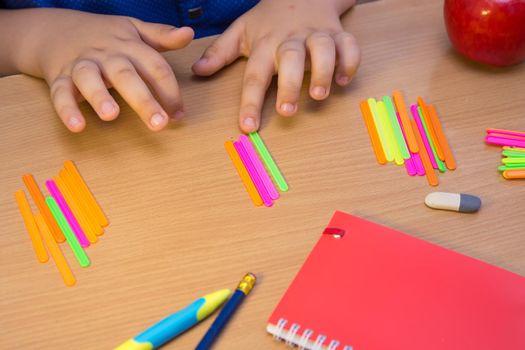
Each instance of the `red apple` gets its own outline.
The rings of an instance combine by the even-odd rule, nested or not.
[[[444,17],[448,35],[454,47],[465,56],[475,61],[498,66],[506,66],[516,64],[525,60],[525,0],[445,0],[444,9]]]

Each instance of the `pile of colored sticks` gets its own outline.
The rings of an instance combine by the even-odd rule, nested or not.
[[[490,128],[486,129],[487,134],[485,140],[489,144],[503,145],[502,156],[502,165],[497,169],[503,173],[502,174],[505,179],[525,179],[525,132]]]
[[[422,98],[418,96],[418,104],[411,105],[409,109],[414,119],[410,119],[402,96],[399,91],[394,91],[392,97],[386,96],[377,101],[372,98],[360,102],[360,107],[378,163],[382,164],[393,162],[398,165],[404,165],[409,176],[422,176],[426,175],[428,183],[433,186],[437,186],[439,182],[434,169],[444,172],[448,169],[452,170],[456,169],[456,163],[433,105],[426,105]]]
[[[81,267],[88,267],[91,263],[84,249],[97,241],[99,236],[103,234],[104,228],[109,224],[106,217],[72,161],[67,160],[64,164],[64,168],[52,179],[46,181],[46,186],[49,191],[50,195],[44,197],[32,174],[25,174],[22,178],[38,210],[33,212],[23,190],[17,190],[14,194],[35,251],[38,261],[45,264],[49,259],[48,252],[54,260],[57,267],[66,285],[71,287],[77,282],[58,244],[66,241],[72,250],[75,257]]]
[[[257,207],[263,204],[268,207],[272,206],[274,201],[279,198],[279,193],[266,170],[270,173],[275,183],[281,192],[288,192],[288,185],[276,164],[258,133],[254,132],[247,136],[242,134],[237,141],[225,141],[225,147],[252,201]]]

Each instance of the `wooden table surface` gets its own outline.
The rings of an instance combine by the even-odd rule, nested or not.
[[[310,101],[304,89],[298,116],[292,119],[281,118],[274,112],[275,86],[269,91],[260,133],[291,186],[271,208],[253,206],[224,149],[223,142],[240,136],[237,121],[244,61],[240,61],[211,79],[193,78],[189,67],[212,39],[196,40],[187,50],[166,54],[183,88],[187,117],[183,123],[159,133],[151,133],[124,103],[119,120],[109,123],[99,121],[88,107],[83,109],[89,116],[86,132],[70,134],[55,115],[44,82],[23,76],[0,78],[1,157],[0,264],[0,347],[23,349],[111,349],[163,317],[203,295],[221,288],[234,288],[246,271],[253,271],[259,278],[256,286],[216,344],[216,349],[284,349],[265,332],[266,321],[335,210],[344,210],[523,275],[525,271],[525,181],[505,181],[496,170],[500,162],[500,147],[484,145],[484,127],[525,130],[525,64],[500,71],[468,63],[451,50],[442,19],[442,1],[384,0],[359,5],[344,17],[345,27],[357,36],[363,51],[362,66],[348,89],[335,88],[331,97],[323,103]],[[64,285],[53,263],[38,264],[14,199],[15,190],[23,188],[22,174],[32,172],[42,188],[45,180],[57,174],[66,159],[73,159],[112,222],[98,243],[87,249],[93,265],[86,269],[79,268],[68,249],[63,248],[78,281],[71,289]],[[360,99],[390,94],[395,88],[403,91],[407,102],[414,102],[419,94],[435,105],[458,163],[458,170],[441,175],[438,189],[429,187],[424,177],[408,177],[403,167],[377,165],[358,106]],[[472,215],[430,210],[422,203],[426,194],[434,190],[471,193],[481,197],[484,205],[479,213]],[[165,347],[169,349],[192,349],[211,323],[210,318]]]

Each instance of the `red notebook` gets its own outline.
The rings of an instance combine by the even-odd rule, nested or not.
[[[525,350],[525,278],[513,273],[363,219],[336,211],[329,225],[310,254],[269,319],[267,329],[275,338],[306,349],[359,350]]]

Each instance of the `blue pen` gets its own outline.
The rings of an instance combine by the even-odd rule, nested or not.
[[[235,291],[232,296],[225,305],[203,338],[197,346],[195,350],[206,350],[210,348],[217,337],[237,308],[244,299],[247,294],[252,290],[256,280],[255,274],[249,273],[244,276],[244,277]]]
[[[207,295],[195,301],[185,308],[165,318],[138,335],[114,349],[115,350],[151,350],[156,349],[193,326],[215,311],[218,307],[224,303],[231,293],[229,289],[223,289]]]

